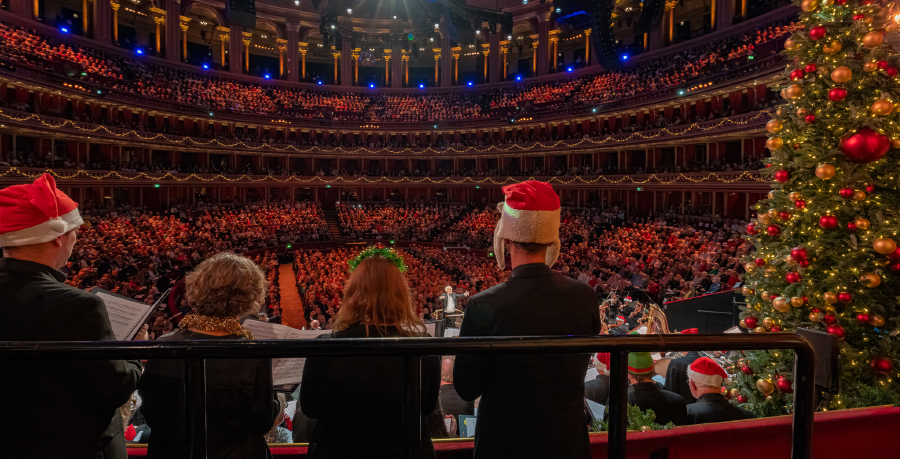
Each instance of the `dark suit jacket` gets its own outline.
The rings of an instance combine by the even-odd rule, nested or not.
[[[254,459],[271,457],[264,435],[271,429],[279,411],[273,388],[271,359],[237,360],[206,360],[207,396],[208,458]],[[184,397],[184,363],[179,360],[149,360],[138,392],[143,400],[141,411],[153,432],[148,447],[148,458],[173,459],[185,456],[187,440],[185,436]],[[158,341],[209,340],[243,340],[233,335],[220,336],[208,335],[187,330],[177,330],[158,339]]]
[[[585,383],[584,397],[597,403],[607,405],[609,397],[610,385],[609,375],[599,374],[596,378]]]
[[[458,421],[460,415],[474,415],[475,406],[474,401],[467,401],[462,399],[457,392],[453,384],[442,384],[440,387],[440,403],[443,415],[453,415]]]
[[[3,440],[3,454],[9,457],[47,458],[56,457],[95,459],[97,452],[104,452],[105,459],[127,457],[122,422],[117,409],[126,402],[137,387],[141,373],[140,361],[134,360],[70,360],[57,361],[4,361],[0,378],[0,430]],[[3,257],[0,261],[0,301],[4,315],[0,323],[0,341],[115,341],[104,303],[97,296],[62,283],[67,276],[43,264]],[[45,427],[48,416],[62,421],[66,428],[54,429],[50,439]]]
[[[309,459],[342,458],[403,457],[406,450],[403,438],[404,362],[400,357],[330,357],[306,359],[300,390],[300,408],[306,416],[317,420],[308,452]],[[429,356],[422,359],[421,429],[424,433],[421,448],[423,458],[434,458],[434,450],[425,416],[433,414],[438,401],[440,377],[440,356]],[[321,335],[316,339],[349,338],[366,338],[366,328],[359,323],[347,329],[327,335]],[[384,338],[402,336],[395,327],[387,328]],[[369,327],[369,337],[381,336],[375,327]]]
[[[693,404],[696,400],[691,393],[687,378],[687,370],[694,361],[701,357],[699,353],[695,351],[691,351],[684,356],[671,361],[666,371],[665,380],[665,386],[666,390],[676,393],[682,396],[686,403]]]
[[[588,435],[583,416],[584,378],[589,359],[588,355],[511,355],[507,356],[457,356],[454,372],[454,387],[464,400],[474,400],[480,396],[474,455],[476,459],[506,457],[535,457],[590,458]],[[594,292],[587,284],[564,276],[541,263],[520,265],[512,270],[509,280],[469,298],[460,336],[598,335],[600,331],[599,307]]]
[[[467,297],[463,294],[459,294],[450,292],[449,296],[452,296],[454,302],[455,312],[461,312],[463,309],[460,304],[462,300]],[[439,296],[438,294],[437,304],[443,309],[445,314],[447,313],[446,309],[448,304],[448,295],[446,292],[442,292]]]
[[[679,395],[659,388],[655,382],[643,382],[632,384],[628,391],[628,403],[636,405],[642,410],[652,409],[656,415],[656,422],[664,425],[671,421],[678,425],[684,425],[687,423],[686,418],[686,405],[684,399]]]
[[[704,394],[694,403],[687,406],[687,420],[688,424],[697,424],[729,421],[755,418],[755,416],[750,412],[734,405],[727,401],[721,394],[715,393]]]

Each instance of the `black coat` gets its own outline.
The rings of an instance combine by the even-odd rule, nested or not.
[[[687,420],[688,424],[698,424],[731,421],[745,419],[751,419],[756,417],[752,413],[734,405],[727,401],[721,394],[715,393],[702,394],[698,400],[694,403],[687,406]]]
[[[460,313],[463,309],[460,304],[467,296],[464,294],[459,294],[451,292],[449,295],[446,293],[441,293],[437,299],[437,303],[445,314],[448,313],[447,309],[448,305],[449,297],[452,297],[454,304],[455,313]]]
[[[338,458],[402,457],[406,450],[403,431],[404,363],[401,357],[329,357],[306,359],[300,390],[300,408],[306,416],[317,420],[308,451],[309,459]],[[424,433],[421,448],[422,458],[435,458],[426,417],[433,413],[438,402],[440,378],[440,356],[429,356],[422,359],[421,382],[421,428]],[[316,339],[347,338],[366,338],[366,328],[359,323],[347,329],[320,336]],[[396,328],[389,327],[383,337],[402,336]],[[381,336],[375,327],[370,327],[369,335],[373,337]]]
[[[122,421],[117,409],[126,402],[137,387],[141,374],[140,362],[136,360],[81,360],[69,359],[57,361],[4,361],[0,378],[0,430],[2,434],[4,455],[11,457],[57,457],[95,459],[97,452],[103,452],[104,459],[127,458]],[[0,322],[0,341],[115,341],[105,306],[97,296],[62,283],[67,276],[44,264],[3,257],[0,261],[0,294],[3,316]],[[47,419],[53,419],[66,427],[47,431]]]
[[[474,415],[475,406],[474,401],[466,401],[460,397],[452,383],[448,384],[442,384],[440,387],[440,404],[444,415],[452,415],[458,419],[458,415]]]
[[[607,405],[609,397],[610,385],[609,375],[599,374],[596,378],[585,383],[584,397],[595,402],[603,405]]]
[[[686,403],[693,404],[696,400],[691,393],[688,381],[687,370],[692,363],[702,356],[697,351],[691,351],[684,356],[671,361],[666,371],[665,380],[665,386],[666,390],[673,392],[682,396]]]
[[[264,435],[270,430],[279,413],[279,406],[275,398],[272,375],[272,363],[270,359],[237,360],[208,359],[206,363],[207,393],[207,441],[209,458],[259,459],[271,457]],[[148,447],[148,458],[173,458],[185,457],[186,447],[184,407],[184,363],[179,360],[149,360],[139,390],[143,402],[141,411],[153,432]],[[178,330],[162,337],[157,341],[212,340],[243,340],[235,335],[216,336],[185,330]]]
[[[652,409],[656,415],[656,422],[660,424],[664,425],[671,421],[678,425],[685,425],[687,422],[685,400],[679,395],[659,388],[655,382],[642,382],[640,383],[632,384],[628,391],[628,403],[636,405],[642,410]]]
[[[588,433],[583,416],[584,379],[589,360],[589,355],[511,355],[507,356],[457,356],[454,372],[454,386],[463,400],[474,400],[480,396],[474,455],[476,459],[506,457],[545,457],[590,458]],[[598,335],[600,331],[599,306],[593,290],[585,283],[565,277],[541,263],[520,265],[512,270],[509,280],[469,298],[460,336]]]

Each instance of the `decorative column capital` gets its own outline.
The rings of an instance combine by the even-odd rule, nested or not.
[[[482,53],[487,57],[489,55],[490,49],[490,44],[488,43],[486,44],[481,44],[482,49]]]
[[[383,49],[383,56],[387,62],[388,61],[392,58],[391,57],[392,49]]]
[[[110,5],[112,10],[117,12],[121,5],[118,3],[114,1],[110,1]]]
[[[591,35],[592,29],[586,29],[583,31],[587,38],[588,37]]]
[[[183,32],[187,32],[189,25],[189,24],[192,20],[192,18],[184,16],[179,16],[180,22],[180,27]]]
[[[361,54],[361,48],[355,48],[351,50],[351,56],[353,60],[358,60]]]
[[[166,15],[166,11],[156,7],[150,7],[150,11],[152,14],[154,22],[158,24],[164,24]]]
[[[243,42],[245,46],[249,46],[252,40],[252,32],[242,32],[242,42]]]
[[[678,0],[667,0],[665,3],[665,9],[668,10],[674,10],[674,9],[678,2],[676,1]]]
[[[410,58],[409,51],[405,50],[401,50],[401,60],[404,61],[409,61]]]
[[[284,39],[276,39],[277,47],[278,51],[282,54],[286,53],[288,40]]]
[[[559,41],[558,35],[560,34],[561,30],[557,29],[553,29],[555,30],[550,30],[548,33],[550,43],[554,43]]]
[[[460,55],[461,51],[462,48],[457,46],[458,47],[452,47],[451,50],[452,56],[454,59],[458,59]]]
[[[529,37],[533,40],[532,43],[533,48],[537,49],[539,45],[539,39],[540,35],[538,34],[529,35],[531,36]]]
[[[302,42],[298,42],[300,54],[304,55],[307,53],[308,49],[308,43]]]
[[[440,59],[441,55],[441,48],[433,48],[434,57],[436,61]]]

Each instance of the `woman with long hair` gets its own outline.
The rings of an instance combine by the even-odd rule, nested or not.
[[[310,442],[308,453],[310,459],[335,458],[403,458],[406,450],[403,439],[404,361],[399,357],[356,358],[352,357],[307,358],[300,390],[300,406],[304,415],[318,420]],[[423,322],[415,313],[402,259],[393,250],[373,247],[366,250],[349,263],[352,271],[345,284],[341,307],[334,321],[332,334],[319,336],[319,339],[417,337],[427,336]],[[421,432],[429,432],[424,418],[434,412],[438,400],[440,383],[440,358],[436,356],[422,357],[421,386]],[[434,458],[432,440],[425,435],[420,445],[422,458]]]

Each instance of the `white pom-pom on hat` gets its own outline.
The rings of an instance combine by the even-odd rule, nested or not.
[[[48,221],[48,227],[53,231],[62,234],[66,233],[68,230],[68,226],[66,222],[59,218],[55,218]]]

